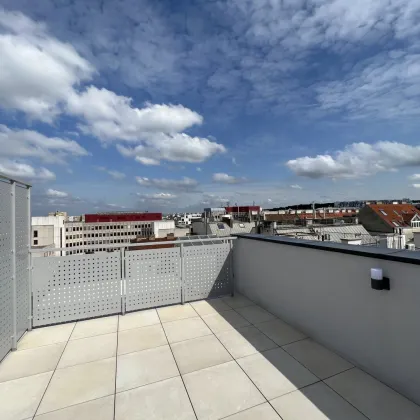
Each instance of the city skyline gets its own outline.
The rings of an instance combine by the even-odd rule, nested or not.
[[[59,209],[73,214],[117,210],[196,211],[223,203],[256,204],[269,208],[311,202],[325,202],[402,197],[416,198],[420,187],[420,149],[418,136],[420,62],[417,19],[420,3],[410,0],[374,0],[368,4],[338,0],[296,2],[259,0],[203,2],[133,1],[75,1],[58,5],[53,1],[4,0],[0,9],[0,77],[0,171],[33,183],[33,213],[38,216]]]

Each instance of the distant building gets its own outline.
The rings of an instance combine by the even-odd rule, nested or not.
[[[226,211],[225,208],[221,207],[215,207],[211,208],[204,208],[204,214],[205,218],[209,221],[218,221],[222,219],[222,217],[226,215]]]
[[[261,212],[261,206],[230,206],[225,208],[226,214],[232,216],[234,220],[246,222],[250,222],[259,220]]]
[[[254,222],[243,222],[230,220],[230,221],[207,222],[202,221],[198,222],[193,222],[192,227],[192,235],[215,235],[218,237],[226,237],[234,235],[250,233],[256,233],[255,224]]]

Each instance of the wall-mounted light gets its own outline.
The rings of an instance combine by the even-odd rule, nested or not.
[[[372,268],[371,271],[371,288],[375,290],[390,290],[390,281],[388,277],[384,277],[383,274],[383,270],[378,268]]]

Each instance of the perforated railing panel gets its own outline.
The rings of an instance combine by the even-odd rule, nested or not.
[[[16,186],[15,195],[15,229],[16,261],[16,267],[17,315],[17,340],[21,337],[28,327],[29,307],[29,291],[28,287],[29,275],[28,271],[29,261],[29,225],[28,202],[28,190],[22,187]]]
[[[181,302],[180,253],[180,248],[166,248],[160,249],[132,251],[126,252],[126,310],[131,311],[151,307],[179,303]]]
[[[195,246],[184,247],[184,277],[185,297],[186,301],[201,299],[229,294],[231,290],[230,243]]]
[[[11,238],[12,227],[11,210],[11,189],[10,184],[6,183],[0,181],[0,360],[6,355],[11,348],[11,338],[13,334],[12,317],[12,283],[11,279],[12,273],[12,260],[11,249],[12,245]]]
[[[34,326],[38,326],[119,313],[121,312],[121,260],[119,252],[89,255],[82,254],[70,256],[50,257],[33,257],[33,271],[32,275]]]

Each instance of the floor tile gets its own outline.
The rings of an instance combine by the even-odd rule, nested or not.
[[[52,375],[54,372],[49,372],[0,383],[0,420],[18,420],[30,418],[34,415]]]
[[[205,315],[201,317],[204,321],[214,333],[237,328],[250,325],[250,323],[244,318],[235,311],[232,310],[228,311],[224,311],[220,313]]]
[[[0,382],[7,381],[41,373],[53,371],[56,367],[66,345],[66,343],[59,343],[46,346],[38,347],[20,351],[10,352],[0,364]]]
[[[110,358],[116,356],[117,344],[117,333],[110,333],[112,334],[107,334],[69,341],[59,363],[58,368],[63,368],[79,364],[87,363],[98,360]]]
[[[191,318],[175,321],[164,323],[162,324],[166,334],[169,342],[172,343],[212,334],[211,330],[207,326],[201,318],[197,317],[195,318]]]
[[[251,305],[253,306],[249,306],[238,308],[237,307],[236,311],[253,324],[259,323],[271,320],[276,319],[276,317],[270,313],[266,311],[260,307],[256,305]]]
[[[317,382],[319,379],[293,358],[280,348],[277,348],[236,360],[267,399],[271,399],[285,394],[307,385]]]
[[[97,399],[48,413],[40,415],[35,417],[34,420],[90,420],[94,419],[101,420],[114,420],[114,395],[113,395]]]
[[[255,326],[277,344],[281,346],[300,340],[306,338],[306,335],[279,319],[275,319],[270,321],[257,324]]]
[[[123,391],[166,379],[180,375],[169,346],[165,345],[160,347],[127,354],[118,357],[117,370],[117,392]]]
[[[255,305],[255,304],[244,296],[239,294],[235,294],[232,298],[232,296],[227,296],[222,298],[223,302],[224,302],[229,306],[234,309],[242,307]]]
[[[198,419],[214,420],[222,418],[262,403],[265,401],[262,395],[236,363],[234,361],[193,372],[183,376],[186,387],[197,415]]]
[[[229,330],[216,333],[216,335],[229,352],[234,358],[241,358],[258,352],[267,350],[278,347],[275,343],[255,327],[250,326],[248,327],[244,327],[233,330]]]
[[[277,411],[283,420],[298,420],[302,419],[321,420],[365,420],[367,418],[325,384],[320,382],[272,400],[270,402]]]
[[[204,300],[190,303],[194,309],[200,316],[217,313],[228,310],[231,310],[231,307],[230,307],[220,299],[213,299],[209,300]]]
[[[79,321],[76,325],[70,339],[72,340],[105,334],[112,333],[117,331],[118,321],[118,316],[111,316],[107,317],[99,318],[83,321]]]
[[[354,368],[325,380],[325,383],[335,390],[339,394],[364,414],[371,420],[409,420],[420,419],[420,407],[366,373],[356,368]]]
[[[353,365],[333,352],[324,347],[311,339],[306,339],[284,346],[283,349],[290,354],[312,372],[321,379],[324,379],[344,371],[353,367]]]
[[[145,310],[126,314],[119,316],[119,331],[122,331],[156,324],[160,324],[160,322],[156,309]]]
[[[25,334],[22,338],[18,343],[18,350],[22,350],[37,347],[58,343],[62,342],[66,342],[69,338],[73,330],[75,323],[71,323],[69,324],[65,324],[47,327],[39,328],[33,330]]]
[[[180,377],[177,377],[120,393],[116,394],[116,405],[115,420],[194,420],[196,419],[188,397]]]
[[[50,411],[56,410],[98,398],[113,394],[115,390],[115,371],[116,363],[115,358],[111,358],[61,369],[55,371],[38,411],[37,414],[43,414]]]
[[[182,375],[188,373],[215,365],[224,363],[232,360],[232,358],[217,338],[213,335],[209,335],[193,339],[172,344],[171,347],[179,369]]]
[[[281,420],[275,410],[271,407],[269,403],[266,403],[259,405],[238,413],[231,416],[226,417],[225,420]]]
[[[143,350],[168,344],[163,329],[160,324],[129,330],[118,332],[118,353],[119,355]]]
[[[183,305],[176,305],[164,307],[157,310],[160,318],[161,322],[168,322],[193,317],[197,317],[197,313],[190,304],[185,304]]]

